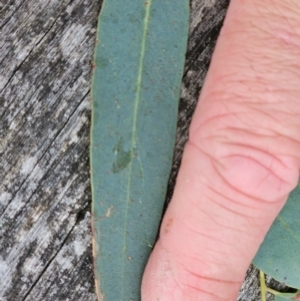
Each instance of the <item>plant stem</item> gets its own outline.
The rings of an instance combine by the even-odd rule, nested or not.
[[[266,301],[266,296],[267,288],[265,282],[265,277],[264,273],[260,270],[260,281],[261,297],[261,301]]]

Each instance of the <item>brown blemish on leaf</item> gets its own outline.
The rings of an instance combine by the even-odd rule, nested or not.
[[[97,275],[96,270],[96,261],[97,257],[96,244],[96,239],[95,235],[96,235],[94,227],[94,218],[92,214],[91,224],[92,234],[92,247],[93,265],[94,275]],[[99,280],[96,276],[94,280],[95,282],[96,293],[99,301],[103,301],[104,300],[104,296],[100,290],[100,285]]]

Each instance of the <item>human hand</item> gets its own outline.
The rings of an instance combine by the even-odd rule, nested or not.
[[[300,2],[295,0],[232,0],[230,5],[190,129],[189,139],[186,145],[172,201],[165,215],[160,232],[160,237],[149,260],[144,276],[142,288],[142,301],[234,301],[250,264],[273,221],[285,203],[289,193],[297,184],[299,176],[300,152]]]

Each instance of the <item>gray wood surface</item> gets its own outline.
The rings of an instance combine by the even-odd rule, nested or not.
[[[0,4],[0,221],[0,301],[95,301],[91,246],[90,211],[91,199],[89,181],[89,165],[90,85],[92,60],[97,18],[100,10],[101,0],[2,0]],[[210,60],[211,56],[228,4],[228,0],[191,0],[191,25],[186,64],[182,87],[175,158],[168,193],[168,200],[171,195],[190,121]],[[257,278],[257,271],[252,267],[248,272],[248,278],[242,289],[239,300],[260,301]]]

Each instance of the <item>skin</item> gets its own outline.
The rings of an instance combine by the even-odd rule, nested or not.
[[[296,186],[299,177],[300,151],[300,2],[296,0],[232,0],[216,47],[208,74],[193,118],[172,201],[165,215],[160,232],[160,238],[156,245],[146,268],[142,285],[142,301],[232,301],[236,299],[247,270],[251,262],[273,221],[286,201],[289,193]]]

